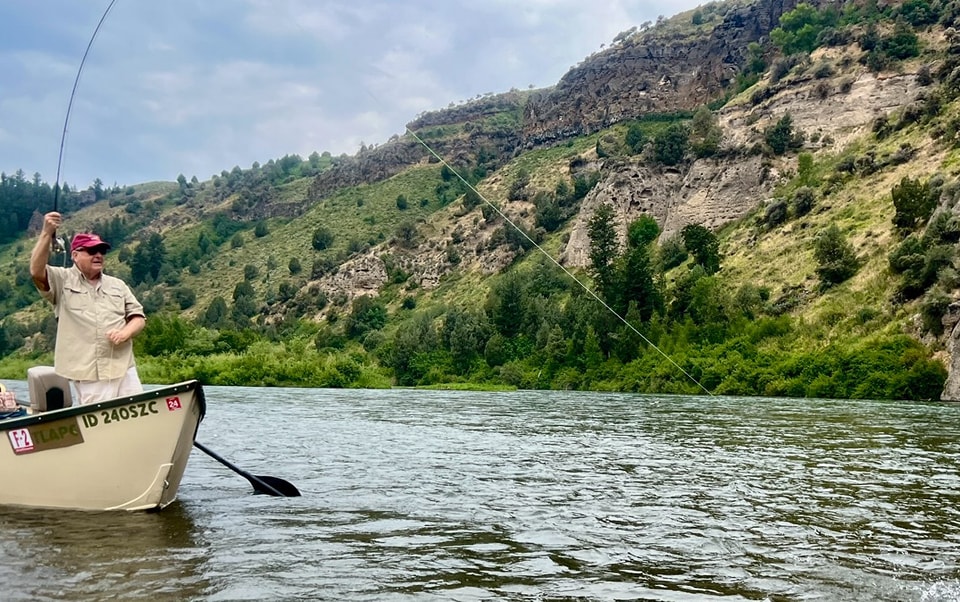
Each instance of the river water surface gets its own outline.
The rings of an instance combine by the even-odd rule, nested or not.
[[[248,472],[288,479],[304,493],[300,498],[255,497],[247,481],[195,449],[176,502],[161,513],[101,513],[0,508],[0,600],[397,600],[922,601],[960,600],[960,405],[854,401],[647,396],[560,392],[495,393],[207,387],[208,410],[197,439]],[[12,385],[25,397],[25,382]]]

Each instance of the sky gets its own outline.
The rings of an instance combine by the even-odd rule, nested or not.
[[[44,182],[56,183],[61,144],[64,140],[59,182],[84,189],[98,177],[106,187],[196,176],[201,181],[237,166],[243,169],[291,154],[307,158],[312,152],[354,155],[362,145],[383,144],[419,115],[486,94],[554,86],[569,69],[610,44],[617,34],[662,16],[669,17],[702,4],[692,0],[115,0],[94,36],[111,0],[3,0],[0,4],[0,171],[9,175],[21,168],[30,180],[38,172]],[[78,69],[89,43],[89,51],[77,82]]]

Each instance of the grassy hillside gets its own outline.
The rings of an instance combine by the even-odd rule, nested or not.
[[[871,74],[927,73],[926,95],[875,119],[871,130],[843,132],[844,140],[830,142],[805,120],[780,150],[771,134],[775,120],[788,113],[817,115],[823,86],[840,89],[875,56],[861,47],[873,21],[852,19],[835,23],[843,42],[797,60],[769,46],[764,71],[736,82],[713,114],[724,111],[723,144],[702,155],[688,148],[676,164],[663,158],[664,141],[697,131],[693,114],[650,115],[545,148],[527,149],[489,163],[490,149],[476,147],[448,165],[425,159],[386,179],[340,189],[314,202],[308,199],[315,176],[337,168],[337,160],[288,158],[200,182],[152,184],[115,192],[66,216],[69,231],[116,225],[108,271],[128,279],[148,271],[135,289],[150,313],[147,331],[136,341],[143,377],[151,383],[197,377],[214,384],[282,384],[312,386],[509,386],[669,392],[917,398],[937,398],[945,376],[944,334],[935,324],[959,286],[954,246],[960,236],[953,210],[960,170],[956,143],[960,111],[952,71],[954,47],[935,24],[916,25],[919,53],[880,65]],[[612,249],[604,264],[556,266],[572,238],[588,227],[592,236],[630,224],[601,224],[593,187],[630,168],[674,178],[702,161],[732,165],[759,156],[773,183],[772,195],[745,216],[709,234],[719,254],[719,271],[701,259],[693,239],[641,241]],[[0,374],[18,379],[31,361],[49,361],[53,328],[50,309],[39,303],[24,274],[31,241],[26,237],[0,247],[0,283],[5,355]],[[517,107],[505,105],[502,115],[484,115],[483,124],[459,123],[429,126],[426,144],[463,148],[472,133],[517,128]],[[891,193],[906,181],[924,187],[932,205],[918,221],[905,228]],[[827,282],[818,244],[832,227],[852,258],[850,274]],[[721,14],[712,10],[681,15],[660,25],[693,36],[716,25]],[[904,17],[893,8],[875,16],[882,41],[896,32]],[[164,259],[145,271],[142,250],[158,234]],[[913,248],[902,269],[891,269],[891,255]],[[798,208],[804,190],[811,205]]]

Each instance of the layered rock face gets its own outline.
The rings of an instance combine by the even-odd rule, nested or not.
[[[681,169],[649,167],[637,161],[631,161],[610,172],[586,198],[571,230],[570,238],[561,256],[561,264],[583,268],[589,265],[590,241],[588,223],[599,204],[611,205],[617,218],[619,239],[625,242],[628,225],[643,214],[653,217],[661,227],[661,240],[677,235],[683,227],[692,223],[700,224],[712,229],[741,217],[762,202],[771,192],[774,182],[764,178],[760,156],[755,156],[732,160],[701,160]]]
[[[780,16],[796,7],[796,0],[762,0],[728,12],[723,22],[708,35],[677,36],[657,34],[653,31],[631,37],[571,69],[554,88],[532,100],[525,109],[523,141],[526,148],[556,143],[570,137],[593,133],[613,124],[649,113],[662,113],[681,110],[692,110],[716,98],[725,87],[735,79],[748,57],[748,46],[763,39],[778,25]],[[821,2],[807,2],[816,6]]]
[[[778,23],[781,14],[796,7],[796,0],[761,0],[730,10],[712,33],[684,38],[663,36],[655,29],[629,38],[569,71],[555,88],[530,93],[513,91],[420,116],[408,125],[451,165],[466,159],[481,145],[496,152],[502,162],[527,148],[547,146],[646,114],[696,109],[715,97],[741,69],[751,43],[763,40]],[[768,97],[757,103],[733,104],[716,113],[727,151],[722,158],[697,160],[672,169],[650,164],[638,157],[613,159],[602,166],[603,179],[584,200],[558,259],[564,265],[582,267],[588,264],[589,241],[586,224],[600,202],[612,205],[624,235],[628,224],[645,212],[658,220],[665,238],[673,235],[692,222],[714,228],[740,218],[770,197],[780,168],[791,169],[792,165],[766,166],[761,157],[743,152],[762,137],[762,131],[789,112],[798,131],[817,134],[821,146],[829,139],[838,147],[864,133],[874,118],[917,96],[916,78],[910,73],[887,74],[880,78],[863,68],[850,75],[850,85],[842,92],[834,82],[824,94],[822,81],[802,77],[778,84]],[[424,288],[433,288],[442,276],[455,268],[440,249],[454,245],[463,259],[460,269],[478,268],[486,274],[509,263],[512,254],[486,251],[479,255],[475,249],[486,246],[491,234],[475,216],[465,214],[445,232],[427,233],[419,248],[395,251],[400,262]],[[423,161],[435,160],[421,144],[407,135],[349,158],[314,181],[309,200],[316,202],[341,187],[378,181]],[[365,266],[355,272],[367,275],[352,286],[350,276],[322,286],[348,294],[374,294],[386,277],[384,271],[372,269],[364,257],[349,260]],[[517,222],[531,229],[533,208],[526,203],[505,203],[502,208]],[[519,129],[480,126],[495,116],[523,112]],[[450,233],[455,227],[464,232],[461,243],[450,240]],[[843,56],[821,56],[814,59],[844,62]],[[370,250],[371,257],[378,257],[384,250],[378,247]]]
[[[944,331],[949,333],[946,346],[948,375],[941,396],[941,401],[960,401],[960,302],[953,302],[949,306],[947,311],[943,318]]]
[[[797,7],[797,0],[758,0],[746,6],[729,9],[723,21],[708,34],[683,36],[658,33],[656,29],[635,35],[591,57],[567,73],[556,86],[530,95],[514,91],[483,98],[463,105],[428,113],[417,118],[406,127],[412,131],[422,133],[438,127],[476,124],[493,115],[522,110],[521,126],[515,131],[464,130],[461,135],[425,141],[445,160],[452,163],[465,159],[480,146],[496,152],[504,161],[521,150],[553,145],[576,136],[592,133],[616,123],[648,114],[694,109],[715,98],[738,74],[747,60],[749,44],[760,41],[776,27],[782,14]],[[340,165],[318,176],[310,191],[310,201],[318,201],[339,188],[377,181],[390,177],[407,167],[427,159],[431,154],[417,142],[404,137],[343,160]],[[828,0],[808,0],[808,4],[816,6]]]
[[[884,115],[917,98],[922,91],[915,74],[910,72],[893,73],[880,77],[865,70],[848,75],[849,89],[826,84],[811,77],[794,79],[775,95],[759,104],[726,107],[717,114],[727,156],[698,160],[676,167],[664,168],[633,157],[603,168],[604,177],[584,200],[562,255],[564,265],[583,267],[588,265],[589,249],[588,222],[599,204],[604,203],[613,207],[624,241],[628,225],[644,213],[656,219],[662,230],[661,240],[677,234],[684,226],[695,223],[714,229],[744,216],[771,198],[780,172],[796,169],[795,157],[790,156],[770,162],[746,150],[762,141],[762,131],[789,113],[797,130],[808,137],[807,150],[838,149],[867,133],[877,115]],[[820,59],[842,61],[843,57],[821,55]]]
[[[420,140],[407,136],[395,138],[380,146],[360,152],[355,156],[342,159],[339,165],[317,176],[309,191],[310,201],[318,201],[341,188],[379,181],[393,176],[411,166],[426,161],[437,161],[434,152],[452,165],[470,164],[479,148],[495,153],[499,164],[513,156],[519,145],[520,133],[518,128],[483,126],[485,121],[498,115],[511,114],[519,115],[523,97],[519,92],[509,92],[473,101],[458,107],[426,113],[407,125],[407,130],[416,133]]]

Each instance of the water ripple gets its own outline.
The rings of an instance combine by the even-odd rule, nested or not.
[[[285,499],[249,495],[249,484],[204,455],[193,456],[176,505],[157,515],[0,510],[0,552],[6,552],[0,578],[14,599],[63,600],[125,598],[232,600],[293,599],[362,600],[760,600],[943,601],[960,599],[960,406],[859,401],[670,397],[558,392],[473,393],[467,392],[208,388],[209,412],[198,439],[249,472],[288,478],[305,496]]]

